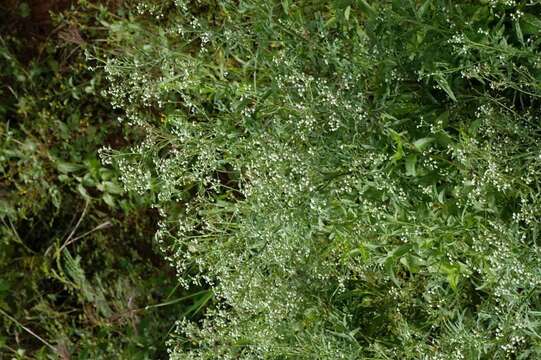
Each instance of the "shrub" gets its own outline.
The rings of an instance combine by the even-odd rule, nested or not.
[[[332,359],[385,358],[410,359],[539,358],[541,350],[539,339],[540,281],[539,233],[541,156],[539,149],[541,6],[538,1],[315,1],[203,0],[191,2],[177,1],[136,3],[126,17],[110,24],[109,51],[104,68],[110,85],[108,91],[112,104],[125,113],[120,119],[126,128],[141,128],[146,134],[145,140],[127,152],[107,151],[103,159],[118,164],[126,190],[151,194],[163,218],[156,237],[185,287],[205,287],[169,342],[172,359]]]

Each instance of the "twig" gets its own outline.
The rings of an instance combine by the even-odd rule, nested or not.
[[[56,353],[58,354],[58,350],[51,344],[32,331],[32,330],[28,328],[22,324],[17,320],[5,312],[4,310],[0,309],[0,313],[21,327],[30,334],[36,338],[45,345],[51,349]]]
[[[109,220],[95,227],[94,229],[90,230],[83,234],[74,238],[69,241],[67,241],[63,244],[59,250],[60,253],[64,248],[78,240],[96,231],[112,226],[112,224]]]
[[[89,201],[87,200],[85,204],[85,206],[81,215],[78,221],[73,229],[67,238],[64,242],[59,251],[60,252],[69,244],[71,239],[77,230],[81,223],[83,219],[86,214],[89,205]]]
[[[31,253],[36,253],[26,245],[19,235],[15,227],[9,218],[8,217],[9,227],[8,225],[3,218],[1,220],[5,226],[10,228],[12,232],[15,237],[16,242],[20,243],[23,247]]]

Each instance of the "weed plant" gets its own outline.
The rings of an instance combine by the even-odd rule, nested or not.
[[[110,24],[110,47],[115,49],[105,63],[112,105],[124,111],[123,124],[145,130],[147,138],[128,152],[103,151],[103,161],[119,164],[126,190],[152,194],[163,219],[156,237],[185,287],[207,287],[194,304],[198,317],[184,316],[169,344],[172,359],[340,359],[377,358],[416,359],[539,358],[541,351],[539,340],[540,287],[539,212],[541,56],[541,4],[537,1],[423,1],[364,2],[268,1],[263,0],[137,3],[129,17]]]
[[[108,52],[102,57],[112,105],[123,113],[119,119],[126,128],[141,128],[147,137],[129,151],[102,150],[103,162],[119,165],[125,190],[152,195],[162,218],[156,238],[185,288],[205,287],[188,313],[179,320],[176,333],[169,341],[171,359],[536,359],[541,356],[540,321],[541,258],[538,220],[541,214],[540,172],[541,8],[540,1],[453,1],[439,0],[347,1],[178,0],[135,2],[123,18],[109,24]]]

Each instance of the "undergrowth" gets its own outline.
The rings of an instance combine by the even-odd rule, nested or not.
[[[140,137],[136,131],[122,131],[107,100],[99,94],[105,86],[102,73],[89,71],[84,52],[108,33],[103,24],[116,16],[113,9],[81,2],[55,15],[51,23],[39,25],[47,32],[27,32],[41,5],[37,3],[16,2],[0,5],[3,20],[0,24],[0,207],[0,359],[157,359],[166,357],[165,342],[178,313],[183,308],[179,302],[170,302],[185,294],[178,290],[173,271],[157,254],[152,242],[157,220],[157,213],[148,208],[148,197],[126,195],[119,181],[118,169],[100,164],[97,151],[106,144],[119,149]]]
[[[2,33],[0,40],[1,115],[0,146],[0,357],[86,359],[105,358],[238,359],[537,359],[541,357],[541,259],[539,224],[541,213],[541,2],[537,0],[381,0],[163,0],[92,2],[81,0],[55,18],[57,26],[30,56],[24,56],[26,39]],[[17,16],[28,17],[33,8],[15,0]]]

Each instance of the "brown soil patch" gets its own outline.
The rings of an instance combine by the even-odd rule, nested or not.
[[[0,6],[0,36],[13,36],[23,41],[24,50],[20,51],[20,60],[27,62],[39,54],[40,45],[51,33],[54,29],[51,20],[50,12],[60,12],[68,8],[73,0],[5,0]]]
[[[3,15],[3,23],[1,29],[2,33],[19,37],[32,38],[42,38],[47,36],[52,29],[51,26],[50,12],[59,12],[66,9],[73,0],[29,0],[25,1],[19,0],[6,0],[4,5],[0,5]]]

